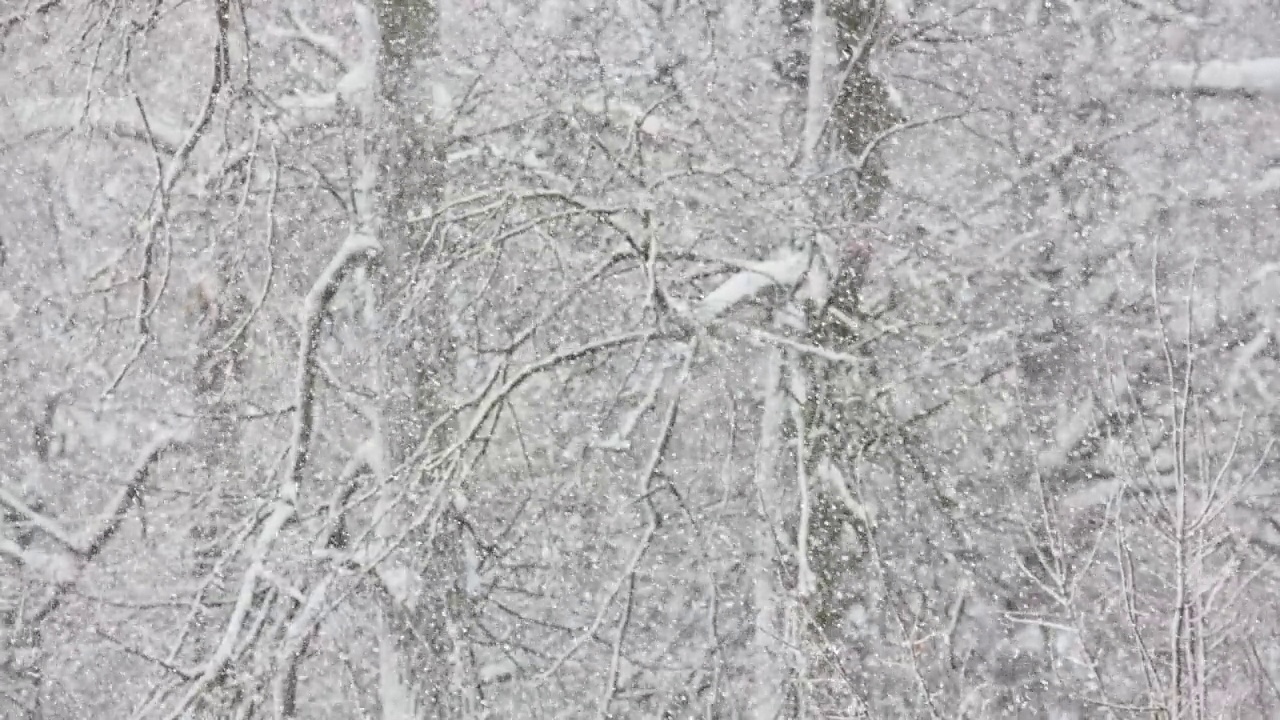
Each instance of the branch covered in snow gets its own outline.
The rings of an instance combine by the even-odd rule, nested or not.
[[[371,236],[357,232],[349,235],[313,284],[304,301],[295,391],[296,395],[293,429],[286,474],[281,484],[280,498],[263,524],[249,558],[249,565],[242,578],[235,605],[217,648],[203,664],[203,669],[167,717],[177,720],[213,684],[231,662],[253,608],[259,580],[267,576],[266,559],[284,527],[294,515],[303,471],[309,453],[314,417],[314,389],[321,324],[330,302],[347,275],[360,264],[371,262],[381,251],[381,244]],[[285,664],[275,683],[277,706],[286,710],[292,706],[296,686],[294,673],[314,629],[311,623],[324,597],[326,583],[322,582],[311,593],[297,624],[291,626],[283,658],[292,661]]]
[[[56,520],[35,510],[16,496],[0,486],[0,504],[23,517],[34,527],[73,553],[87,560],[97,555],[114,534],[132,503],[139,497],[150,474],[150,469],[164,451],[184,440],[181,435],[174,433],[164,433],[148,445],[131,471],[125,483],[99,514],[97,525],[81,536],[65,528]]]
[[[168,194],[184,171],[190,155],[203,137],[213,118],[215,107],[225,85],[229,82],[230,60],[227,34],[230,15],[229,0],[216,0],[214,11],[215,23],[218,30],[212,56],[213,70],[207,93],[197,118],[174,153],[173,158],[164,172],[160,191]],[[154,136],[148,118],[144,114],[143,119],[148,139]],[[135,97],[135,101],[141,113],[142,103]]]
[[[313,394],[316,371],[316,353],[319,343],[321,324],[329,303],[346,275],[359,264],[372,260],[381,250],[381,246],[375,238],[364,234],[354,233],[349,236],[309,291],[304,302],[295,391],[295,416],[287,472],[282,489],[282,497],[289,502],[296,502],[302,472],[308,457],[314,417]]]
[[[754,297],[774,286],[793,286],[800,281],[810,266],[812,260],[807,252],[791,250],[779,254],[775,259],[763,262],[746,264],[747,269],[732,276],[705,297],[693,310],[694,318],[702,322],[709,322],[722,316],[737,305]]]
[[[1157,89],[1187,91],[1209,94],[1239,94],[1247,96],[1263,96],[1280,97],[1280,57],[1236,61],[1213,61],[1204,63],[1167,62],[1154,64],[1148,74],[1148,82]]]
[[[277,653],[277,669],[272,686],[272,698],[276,717],[287,718],[296,717],[299,669],[309,647],[317,632],[324,617],[334,606],[329,602],[328,591],[332,574],[321,579],[311,590],[287,628],[284,642]]]

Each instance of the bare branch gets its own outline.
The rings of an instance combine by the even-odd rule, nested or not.
[[[61,5],[62,0],[42,0],[39,4],[0,18],[0,38],[2,38],[16,26],[35,16],[46,14]]]

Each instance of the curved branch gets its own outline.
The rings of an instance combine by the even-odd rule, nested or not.
[[[314,418],[314,388],[317,368],[316,355],[319,343],[321,325],[329,303],[342,281],[358,264],[371,261],[381,250],[381,245],[372,236],[356,233],[349,236],[309,291],[304,301],[302,333],[299,342],[297,374],[295,384],[294,423],[287,467],[281,490],[281,498],[292,504],[297,501],[302,473],[308,458]]]
[[[32,8],[25,9],[0,18],[0,38],[2,38],[15,27],[21,23],[33,17],[46,14],[61,5],[62,0],[45,0]]]
[[[125,483],[99,514],[98,527],[80,536],[63,527],[58,521],[34,509],[0,485],[0,503],[28,520],[33,526],[83,560],[92,560],[115,534],[133,502],[138,499],[149,476],[151,467],[166,450],[184,441],[177,433],[165,433],[148,445],[130,473]]]

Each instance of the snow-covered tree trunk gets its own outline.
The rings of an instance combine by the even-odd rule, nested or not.
[[[802,716],[805,664],[802,637],[804,623],[799,606],[811,583],[805,544],[808,515],[808,481],[801,462],[785,468],[784,458],[802,455],[804,439],[794,432],[798,399],[795,392],[805,387],[804,370],[794,350],[772,346],[765,354],[760,372],[763,399],[754,476],[762,503],[763,525],[757,535],[753,596],[756,607],[754,678],[750,716],[761,720]],[[819,165],[821,141],[829,115],[827,67],[833,62],[826,2],[815,0],[808,21],[809,30],[803,128],[799,155],[799,174],[813,174]],[[806,243],[806,274],[796,282],[782,286],[785,297],[773,313],[772,330],[784,336],[804,337],[809,323],[808,308],[825,303],[825,266],[812,243]],[[784,520],[796,516],[796,538],[789,537]],[[793,566],[797,577],[789,579]]]
[[[453,582],[449,531],[433,521],[410,537],[409,549],[397,550],[403,530],[421,508],[404,506],[403,486],[416,471],[403,463],[424,442],[423,431],[444,409],[441,390],[451,384],[454,373],[447,343],[427,344],[442,324],[430,324],[444,303],[434,298],[419,299],[407,280],[426,240],[410,218],[430,209],[438,199],[441,182],[432,109],[432,71],[438,40],[438,18],[435,3],[406,0],[374,0],[371,7],[355,4],[362,49],[360,61],[339,86],[340,92],[356,111],[361,128],[355,149],[353,223],[377,237],[383,250],[377,267],[352,278],[363,311],[358,314],[371,354],[379,401],[371,409],[371,438],[364,446],[365,462],[382,486],[372,512],[373,542],[365,557],[385,556],[374,566],[383,589],[377,605],[379,699],[384,720],[447,715],[453,703],[448,699],[450,639],[446,630],[446,605]],[[433,558],[425,568],[416,560],[423,555]],[[418,300],[436,305],[419,308]]]
[[[386,591],[381,611],[380,691],[383,719],[452,716],[462,698],[452,697],[466,686],[453,677],[454,639],[449,632],[450,601],[455,583],[453,536],[447,508],[439,510],[444,516],[411,533],[407,549],[395,552],[388,544],[405,540],[400,536],[420,509],[404,505],[403,484],[392,482],[392,472],[411,477],[416,470],[404,464],[417,449],[440,449],[439,439],[424,437],[425,428],[446,412],[446,397],[456,374],[452,342],[435,339],[451,333],[448,298],[421,297],[410,281],[411,267],[422,258],[427,238],[412,218],[430,211],[440,198],[441,182],[431,80],[440,26],[435,2],[376,0],[374,24],[364,42],[376,50],[376,100],[366,132],[366,170],[374,200],[369,223],[376,227],[386,251],[378,273],[367,281],[376,284],[381,305],[373,316],[371,339],[382,349],[377,358],[378,385],[383,398],[374,430],[382,462],[379,474],[388,482],[375,508],[377,546],[392,554],[378,566]]]
[[[841,476],[831,451],[861,440],[844,436],[851,428],[809,426],[830,414],[814,411],[837,392],[826,386],[830,373],[811,371],[822,364],[791,347],[773,347],[766,354],[761,372],[764,397],[755,471],[767,522],[758,540],[754,598],[757,605],[756,647],[757,657],[755,717],[792,717],[805,715],[813,596],[819,579],[812,562],[815,551],[839,554],[839,550],[811,546],[819,495],[832,492],[816,480]],[[860,221],[873,215],[884,183],[878,157],[870,143],[896,121],[882,82],[871,74],[869,61],[888,12],[883,2],[814,1],[806,24],[808,30],[801,141],[796,164],[798,179],[825,177],[847,157],[859,158],[859,173],[853,189],[838,183],[801,197],[802,216]],[[863,239],[837,241],[823,229],[792,239],[806,261],[805,270],[773,312],[772,332],[820,347],[829,347],[839,336],[825,331],[833,322],[825,316],[830,303],[850,314],[867,268],[870,248]],[[816,446],[810,444],[818,434],[839,438]],[[844,486],[843,504],[853,505]]]

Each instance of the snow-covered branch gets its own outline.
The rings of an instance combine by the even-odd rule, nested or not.
[[[787,250],[779,253],[773,260],[749,264],[747,269],[732,276],[702,299],[693,310],[694,318],[701,322],[709,322],[719,318],[739,304],[757,296],[762,292],[774,286],[794,286],[802,279],[812,262],[811,254],[798,250]]]
[[[277,671],[273,681],[272,694],[275,716],[282,718],[296,717],[297,694],[299,669],[308,647],[313,639],[326,613],[334,606],[329,602],[328,589],[333,576],[328,574],[314,586],[288,627],[284,642],[277,655]]]
[[[163,452],[184,440],[181,435],[174,433],[164,433],[147,446],[123,485],[98,515],[97,526],[79,535],[67,529],[54,519],[37,511],[0,485],[0,504],[26,519],[33,526],[74,554],[87,560],[96,556],[115,533],[132,503],[139,497],[153,465]]]
[[[185,169],[190,155],[203,137],[213,118],[215,105],[229,79],[230,64],[228,40],[228,24],[230,20],[230,8],[228,0],[216,0],[214,11],[214,18],[217,34],[212,56],[213,69],[208,90],[196,121],[176,148],[174,156],[164,172],[160,191],[164,194],[169,193]],[[144,129],[149,140],[155,135],[148,116],[143,115]],[[141,110],[141,101],[135,97],[136,106]]]
[[[316,353],[319,343],[321,325],[329,303],[346,275],[359,264],[369,262],[381,252],[381,246],[374,237],[358,233],[349,236],[309,291],[304,301],[295,390],[295,416],[287,470],[281,490],[282,498],[289,502],[296,502],[302,474],[309,453],[314,417],[313,395],[316,372]]]
[[[243,576],[234,607],[217,648],[202,665],[201,672],[167,716],[168,720],[176,720],[185,716],[186,710],[207,691],[233,660],[235,651],[254,606],[259,581],[266,573],[265,561],[281,530],[293,516],[293,504],[286,502],[277,502],[270,515],[262,525],[260,533],[251,553],[249,566]]]
[[[829,24],[824,1],[814,0],[810,23],[810,39],[806,110],[803,129],[803,144],[801,148],[801,163],[804,168],[811,171],[816,161],[816,152],[830,112],[826,96]]]
[[[1209,94],[1236,94],[1248,96],[1261,96],[1280,97],[1280,57],[1235,61],[1212,61],[1204,63],[1170,62],[1153,64],[1148,75],[1148,81],[1155,89],[1195,92]]]

